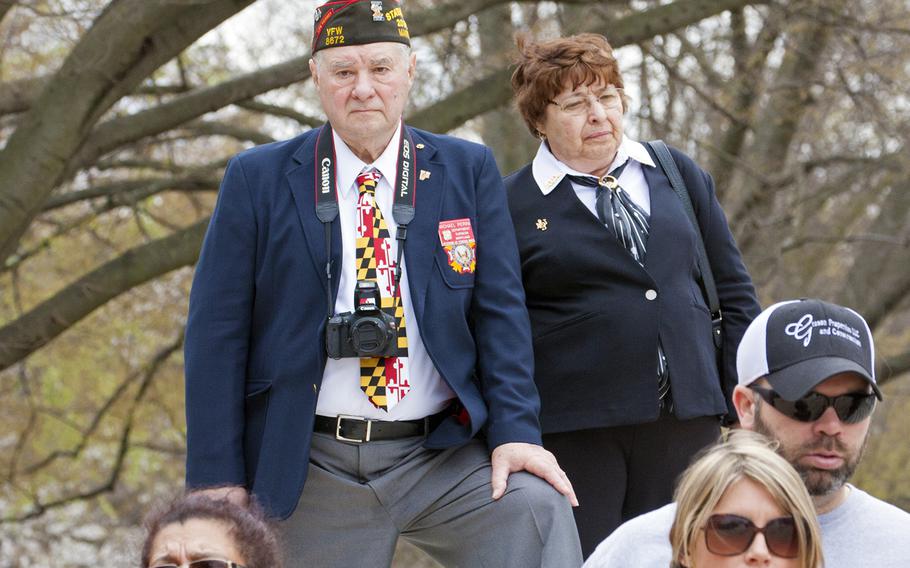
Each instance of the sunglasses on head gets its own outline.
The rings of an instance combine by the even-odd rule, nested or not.
[[[187,564],[178,565],[173,563],[152,565],[150,568],[183,568],[184,566],[188,568],[245,568],[242,565],[225,560],[211,559],[195,560]]]
[[[710,516],[704,528],[706,547],[712,553],[723,556],[735,556],[748,550],[757,534],[762,533],[769,551],[776,556],[784,558],[797,558],[799,551],[798,535],[793,517],[783,517],[772,519],[763,528],[758,528],[750,519],[732,514],[716,514]]]
[[[849,393],[834,397],[830,397],[813,391],[801,398],[793,401],[786,400],[773,389],[750,385],[750,389],[757,393],[771,406],[788,417],[803,422],[812,422],[819,419],[829,407],[833,407],[837,415],[842,422],[849,424],[857,423],[868,417],[872,412],[876,403],[876,395],[872,393]]]

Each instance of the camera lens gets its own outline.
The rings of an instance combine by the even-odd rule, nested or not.
[[[362,355],[378,355],[383,353],[390,339],[390,331],[387,325],[381,319],[374,317],[361,317],[351,325],[351,340],[356,351]]]

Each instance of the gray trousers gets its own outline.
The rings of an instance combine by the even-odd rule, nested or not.
[[[581,549],[569,501],[543,480],[524,471],[510,475],[506,494],[496,502],[491,499],[491,467],[488,449],[476,439],[458,448],[431,450],[422,447],[424,437],[372,442],[360,445],[341,443],[328,434],[315,433],[312,438],[309,472],[299,504],[292,516],[279,524],[287,567],[389,567],[399,535],[420,548],[445,567],[545,567],[576,568],[582,564]]]

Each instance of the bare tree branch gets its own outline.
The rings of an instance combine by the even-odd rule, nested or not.
[[[724,84],[725,80],[723,76],[712,66],[712,62],[708,55],[702,47],[693,43],[688,39],[683,30],[671,34],[680,44],[680,48],[679,59],[688,56],[692,57],[703,77],[705,86],[708,89],[718,90]],[[737,39],[737,22],[743,19],[737,16],[737,14],[741,15],[741,9],[732,10],[733,34],[734,37],[731,43]]]
[[[701,87],[694,81],[687,79],[678,69],[677,62],[671,61],[654,50],[643,46],[642,51],[655,60],[664,68],[669,76],[693,91],[697,96],[734,125],[741,128],[748,128],[749,124],[741,117],[737,116],[733,110],[727,108],[719,101],[706,89]]]
[[[21,236],[58,182],[68,163],[100,116],[123,96],[133,91],[145,77],[226,18],[250,4],[254,0],[210,0],[191,2],[149,2],[145,0],[118,0],[110,3],[76,46],[19,125],[0,154],[0,179],[5,180],[0,193],[0,258],[4,259],[14,251]]]
[[[492,72],[471,85],[452,94],[440,101],[411,114],[407,119],[410,124],[431,131],[446,132],[462,124],[468,119],[506,104],[512,96],[510,84],[511,67],[504,67]],[[645,41],[657,35],[664,34],[699,21],[727,10],[751,4],[760,4],[765,2],[752,2],[745,0],[676,0],[678,1],[633,14],[618,21],[609,22],[611,30],[610,43],[615,48]],[[592,18],[588,30],[600,32],[607,23]]]
[[[745,21],[735,12],[732,21],[734,25],[734,34],[731,44],[736,72],[731,80],[726,84],[725,96],[734,115],[753,123],[756,102],[760,94],[764,91],[764,71],[770,53],[781,32],[781,26],[785,20],[784,11],[774,6],[769,12],[755,41],[750,46],[745,37]],[[743,162],[735,158],[741,154],[749,129],[734,122],[714,137],[720,141],[707,167],[714,177],[719,197],[723,199],[731,188],[731,182],[735,170]]]
[[[173,270],[195,263],[208,222],[207,217],[179,232],[133,249],[88,273],[27,313],[0,328],[0,371],[20,360],[44,345],[102,305],[132,288]]]
[[[0,0],[0,23],[5,16],[18,2],[14,0]]]
[[[502,68],[466,87],[429,106],[412,113],[406,117],[406,122],[416,127],[435,132],[446,132],[462,124],[469,119],[505,104],[511,98],[511,89],[509,85],[511,69]]]
[[[53,77],[41,76],[0,83],[0,115],[17,113],[29,110]],[[180,94],[185,93],[191,89],[187,86],[179,85],[142,85],[127,96],[156,96]]]
[[[146,84],[141,86],[128,96],[156,96],[182,94],[191,90],[191,86],[179,84],[170,85]],[[179,56],[176,61],[180,61]]]
[[[298,112],[293,109],[264,103],[252,100],[236,103],[239,107],[256,112],[292,119],[304,126],[315,128],[320,126],[325,122],[324,119],[303,114]]]
[[[895,355],[881,358],[879,364],[876,365],[876,380],[881,385],[888,383],[906,373],[910,371],[910,349]]]
[[[140,373],[137,391],[131,402],[124,426],[120,433],[113,463],[105,480],[94,487],[45,501],[37,495],[32,494],[32,508],[24,514],[0,517],[0,524],[9,523],[18,523],[41,516],[49,510],[65,506],[77,501],[90,499],[114,490],[122,473],[125,460],[131,447],[130,439],[138,407],[145,397],[152,382],[160,369],[169,358],[183,346],[183,331],[176,340],[159,351]],[[55,455],[52,461],[57,459],[78,457],[83,450],[88,437],[94,434],[99,422],[110,409],[109,405],[105,405],[74,452],[65,452]],[[43,459],[40,466],[45,468],[49,461]],[[127,380],[123,385],[132,384],[134,380]],[[14,480],[10,483],[15,485]]]
[[[451,0],[428,9],[416,10],[409,14],[410,31],[413,38],[439,31],[482,11],[497,6],[507,4],[507,0],[471,0],[467,2]],[[0,114],[27,111],[52,77],[38,77],[22,81],[0,84]],[[305,80],[309,77],[308,66],[309,53],[286,62],[256,72],[257,76],[264,74],[269,77],[254,94],[259,94]],[[170,94],[187,92],[187,88],[183,86],[158,87],[145,85],[138,88],[133,94]],[[572,0],[561,2],[576,4],[595,3],[595,0]],[[228,90],[240,88],[235,81],[229,81],[223,84]],[[231,103],[213,103],[212,111],[225,106]],[[203,88],[192,92],[214,94],[214,92]],[[201,116],[204,112],[195,111],[190,117]],[[188,98],[184,103],[194,101]],[[622,3],[618,0],[612,1]]]
[[[162,161],[149,159],[135,158],[116,158],[110,159],[102,160],[93,165],[93,169],[101,171],[120,169],[161,171],[173,173],[184,173],[189,169],[185,166],[171,161]],[[205,170],[211,168],[204,165],[201,169]],[[223,168],[224,161],[219,162]]]
[[[865,245],[857,255],[849,271],[843,280],[843,287],[835,297],[837,302],[850,306],[862,306],[861,312],[872,328],[878,327],[905,299],[910,291],[910,270],[899,270],[882,271],[882,267],[906,267],[910,262],[910,246],[898,247],[888,247]],[[886,195],[880,206],[881,214],[875,219],[875,231],[892,234],[906,240],[910,235],[910,180],[906,179],[900,184],[896,184]]]
[[[308,64],[310,54],[303,55],[275,65],[242,75],[214,86],[198,89],[172,99],[160,105],[138,113],[113,119],[99,125],[79,153],[69,165],[67,176],[91,164],[105,154],[125,144],[175,128],[190,120],[232,104],[243,102],[263,93],[307,80],[310,76]],[[463,14],[463,4],[454,0],[445,4],[411,14],[408,19],[412,37],[416,37],[454,24],[471,13]],[[475,11],[499,4],[505,0],[472,0],[471,5]]]
[[[818,52],[824,48],[831,34],[830,28],[813,21],[799,21],[794,24],[790,41],[772,88],[768,101],[755,120],[756,127],[754,139],[745,158],[759,171],[778,171],[784,167],[790,154],[790,145],[800,119],[808,109],[809,95],[807,78],[814,76],[819,66]],[[769,206],[775,194],[762,184],[751,178],[744,178],[739,181],[738,192],[726,202],[725,207],[732,227],[740,229],[738,239],[742,248],[747,250],[757,235],[755,231],[744,231],[747,216],[761,218],[761,212]]]
[[[181,127],[181,130],[186,130],[198,136],[226,136],[239,140],[252,142],[257,145],[270,143],[275,141],[274,138],[260,131],[254,129],[241,127],[220,121],[206,121],[200,120],[191,122]]]
[[[22,317],[0,329],[0,368],[4,368],[32,352],[109,299],[135,285],[166,271],[195,261],[204,228],[196,226],[195,239],[191,239],[195,249],[190,253],[185,242],[181,264],[163,263],[167,270],[157,267],[144,271],[124,271],[122,266],[106,266],[93,272]],[[273,81],[276,68],[273,67],[209,89],[179,97],[154,109],[126,118],[112,120],[98,128],[86,151],[94,158],[112,148],[155,131],[163,131],[179,125],[200,111],[200,105],[211,110],[228,102],[250,99],[261,81]],[[612,39],[616,47],[643,40],[656,34],[668,32],[731,8],[752,3],[745,0],[679,0],[671,4],[634,14],[614,24],[617,32]],[[415,124],[437,130],[445,131],[484,110],[501,105],[509,99],[508,68],[503,68],[466,90],[456,93],[445,102],[449,112],[438,112],[439,105],[434,105],[413,117]],[[286,74],[301,76],[302,57],[280,65]],[[111,278],[125,279],[124,285],[110,286]],[[10,157],[0,153],[0,173],[3,169],[2,159]],[[130,260],[128,254],[113,263]],[[209,97],[216,91],[217,104]],[[129,272],[134,272],[138,277],[128,277]],[[103,29],[99,22],[89,35],[97,28]],[[135,0],[121,0],[127,5]],[[151,268],[154,263],[143,263]],[[225,0],[216,3],[221,6]]]
[[[11,480],[20,475],[29,475],[47,467],[54,462],[61,459],[74,459],[79,457],[88,445],[91,439],[97,432],[100,425],[114,407],[130,388],[135,386],[137,380],[143,385],[152,378],[165,361],[181,348],[183,344],[183,335],[182,330],[177,339],[157,352],[151,360],[135,373],[123,380],[98,409],[87,426],[80,431],[80,439],[72,448],[64,450],[54,450],[37,462],[28,465],[10,475]]]
[[[901,171],[904,165],[901,159],[906,157],[903,152],[892,152],[892,153],[876,156],[867,156],[838,154],[815,158],[811,160],[804,161],[801,165],[801,169],[807,173],[815,169],[826,168],[836,165],[843,165],[852,167],[873,166],[877,168],[886,169],[893,171]]]
[[[99,125],[78,154],[73,159],[68,169],[68,175],[93,163],[106,153],[145,137],[159,134],[178,127],[209,112],[215,111],[231,104],[247,100],[262,93],[308,79],[310,75],[307,55],[243,75],[214,86],[198,89],[174,98],[155,107],[127,116],[115,118]]]
[[[33,77],[29,78],[5,82],[0,85],[0,115],[23,112],[29,109],[47,83],[47,77]]]
[[[0,266],[0,272],[16,271],[20,269],[27,260],[36,256],[49,249],[57,239],[70,233],[79,227],[83,227],[91,222],[96,216],[97,212],[93,211],[73,219],[69,219],[65,222],[61,223],[54,222],[50,223],[54,228],[54,232],[50,235],[43,238],[37,243],[32,245],[28,248],[21,250],[14,255],[7,258],[3,266]],[[42,217],[38,217],[39,222]]]
[[[910,236],[898,236],[889,234],[869,233],[842,236],[840,235],[817,235],[787,242],[781,247],[781,251],[785,253],[812,244],[835,244],[864,243],[888,245],[899,247],[910,247]]]
[[[131,180],[96,186],[90,189],[80,190],[53,196],[46,202],[43,211],[49,211],[63,207],[82,201],[91,199],[106,198],[108,204],[115,207],[130,204],[161,192],[170,190],[181,191],[216,191],[221,180],[212,171],[206,175],[201,172],[195,172],[185,176],[172,178]]]
[[[15,445],[11,454],[9,464],[7,470],[7,479],[11,482],[15,479],[17,466],[26,450],[30,435],[36,427],[38,414],[30,397],[29,401],[28,418],[25,425],[20,431]]]
[[[242,102],[262,93],[309,79],[308,54],[261,70],[241,76],[216,86],[201,89],[173,99],[157,107],[129,116],[113,119],[99,126],[69,168],[69,173],[92,163],[106,153],[140,138],[169,130],[189,120],[231,104]],[[616,31],[610,41],[616,46],[642,41],[658,33],[666,33],[735,7],[763,3],[769,0],[678,0],[673,3],[634,14],[618,22],[609,22]],[[451,117],[439,116],[442,102],[414,115],[421,127],[444,132],[461,124],[468,118],[504,104],[511,96],[508,80],[510,70],[503,68],[447,99],[455,109]],[[464,4],[455,2],[416,13],[409,18],[413,37],[451,25],[463,18]],[[471,5],[475,11],[502,3],[496,0],[482,2],[475,0]],[[605,22],[593,22],[590,29],[598,30]]]

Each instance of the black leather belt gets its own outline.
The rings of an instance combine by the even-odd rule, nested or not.
[[[445,415],[444,411],[438,414],[417,420],[387,421],[365,419],[361,417],[342,415],[331,417],[316,415],[314,422],[314,432],[332,434],[337,440],[352,443],[362,443],[381,440],[388,440],[427,435],[431,431],[439,424]]]

